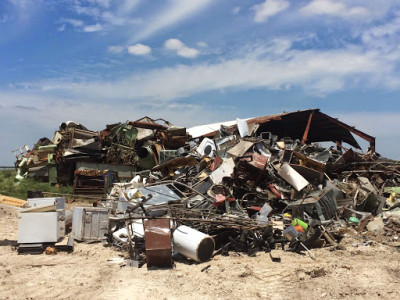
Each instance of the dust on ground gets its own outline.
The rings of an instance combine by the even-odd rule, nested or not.
[[[93,244],[75,243],[75,251],[70,254],[60,252],[55,255],[18,255],[13,248],[17,239],[17,212],[0,206],[0,299],[184,299],[373,299],[400,299],[400,251],[396,248],[376,242],[363,244],[365,237],[350,235],[342,240],[340,250],[332,251],[328,248],[312,250],[318,259],[314,261],[307,256],[280,250],[272,250],[273,256],[281,258],[281,262],[272,262],[268,253],[259,252],[256,257],[231,253],[229,257],[217,256],[207,262],[200,264],[184,261],[176,262],[173,270],[147,270],[146,266],[139,269],[119,266],[106,261],[110,258],[118,257],[124,254],[99,243]]]

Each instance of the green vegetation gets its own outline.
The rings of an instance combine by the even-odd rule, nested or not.
[[[27,198],[27,191],[31,190],[36,191],[49,192],[58,193],[73,194],[73,188],[69,186],[67,187],[57,186],[53,186],[48,183],[40,182],[33,179],[26,179],[18,184],[14,183],[14,178],[17,173],[13,170],[0,170],[0,194],[26,200]]]

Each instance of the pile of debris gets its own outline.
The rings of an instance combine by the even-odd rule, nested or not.
[[[17,170],[16,180],[21,180],[30,177],[43,181],[47,181],[51,184],[73,185],[75,193],[82,194],[97,194],[104,195],[112,185],[112,182],[126,181],[132,179],[136,171],[147,170],[165,161],[171,153],[175,153],[177,149],[185,145],[188,139],[186,128],[173,126],[168,122],[164,120],[155,120],[145,117],[137,121],[107,125],[105,129],[99,132],[88,130],[85,126],[71,121],[60,124],[59,130],[55,131],[52,139],[40,138],[31,151],[27,145],[13,151],[17,159],[15,163]],[[158,121],[164,121],[167,125],[155,123]]]
[[[400,166],[397,162],[382,158],[375,151],[375,138],[324,114],[317,109],[203,126],[188,129],[172,126],[164,127],[147,118],[134,122],[112,125],[97,135],[77,136],[83,129],[66,125],[53,137],[55,161],[65,163],[83,156],[99,159],[106,163],[129,164],[139,171],[130,181],[110,182],[113,188],[107,191],[107,198],[95,203],[97,207],[75,207],[72,216],[72,236],[75,240],[89,242],[102,240],[127,253],[126,265],[141,266],[146,262],[148,267],[172,267],[173,261],[185,257],[198,262],[208,261],[215,254],[228,255],[231,251],[244,252],[253,257],[258,251],[270,252],[277,247],[297,252],[306,251],[315,260],[311,248],[328,246],[337,247],[342,237],[343,228],[352,228],[358,232],[368,231],[388,236],[392,241],[397,241],[399,235],[400,201]],[[77,168],[75,172],[75,186],[84,189],[81,177],[104,178],[108,173],[101,169],[88,171]],[[371,145],[365,155],[343,145],[343,141],[354,148],[360,148],[352,133],[367,140]],[[336,145],[326,148],[317,143],[330,141]],[[22,214],[38,213],[37,208]],[[280,260],[271,256],[274,261]]]

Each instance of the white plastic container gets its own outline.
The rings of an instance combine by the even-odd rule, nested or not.
[[[295,226],[291,225],[290,226],[286,228],[283,232],[283,235],[290,241],[294,240],[301,234],[293,227]]]
[[[211,258],[215,248],[215,242],[212,237],[201,232],[191,228],[184,225],[181,225],[174,231],[173,236],[173,241],[174,251],[175,251],[185,256],[198,262],[202,262],[206,261]]]

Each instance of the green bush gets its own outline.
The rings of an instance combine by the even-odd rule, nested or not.
[[[40,182],[30,178],[24,180],[18,183],[14,181],[14,179],[16,172],[12,170],[0,170],[0,194],[17,198],[22,199],[27,199],[27,191],[37,191],[57,193],[66,194],[72,194],[73,190],[72,186],[63,187],[65,186],[53,186],[48,183]]]

